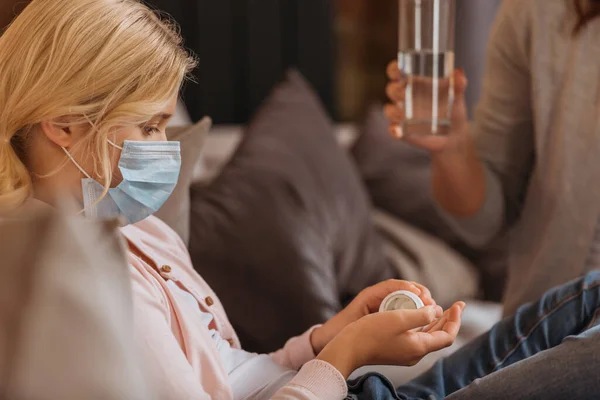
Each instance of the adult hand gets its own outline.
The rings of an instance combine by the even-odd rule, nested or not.
[[[389,121],[389,133],[396,138],[401,138],[410,143],[434,153],[440,152],[457,147],[465,140],[470,140],[469,133],[469,127],[464,94],[467,86],[467,79],[461,70],[455,70],[453,75],[454,87],[454,102],[452,112],[451,129],[449,135],[430,135],[424,136],[404,135],[402,125],[405,119],[405,109],[406,89],[408,84],[416,84],[418,80],[422,81],[431,79],[420,77],[407,78],[400,70],[397,62],[393,61],[388,65],[387,74],[390,81],[386,88],[386,94],[391,102],[385,106],[384,110],[386,117]],[[430,112],[431,104],[425,105],[421,104],[421,107]],[[421,88],[431,86],[425,82],[421,82]],[[452,80],[448,79],[439,85],[449,84]]]
[[[385,106],[385,113],[390,123],[389,128],[390,134],[411,144],[427,150],[431,153],[432,165],[431,179],[433,196],[437,202],[446,212],[457,217],[466,218],[471,217],[481,210],[486,198],[485,167],[478,154],[474,141],[471,136],[467,115],[464,93],[468,82],[462,71],[456,70],[452,76],[454,83],[454,98],[449,132],[445,135],[405,135],[402,128],[405,117],[404,112],[405,98],[407,85],[429,88],[433,87],[430,78],[404,76],[398,68],[397,62],[391,62],[388,67],[387,72],[390,79],[386,91],[391,103]],[[424,112],[430,113],[432,104],[427,102],[431,96],[425,96],[424,103],[412,104],[414,115]],[[438,80],[438,87],[449,84],[451,79]],[[440,95],[445,94],[447,98],[449,90],[440,90]],[[447,102],[448,98],[441,100]]]

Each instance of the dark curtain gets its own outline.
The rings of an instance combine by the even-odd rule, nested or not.
[[[246,123],[251,116],[288,67],[297,67],[315,87],[329,111],[334,114],[334,90],[333,63],[334,49],[332,0],[148,0],[151,5],[173,16],[181,26],[186,45],[199,57],[199,66],[194,73],[197,82],[187,84],[184,90],[184,100],[193,119],[197,120],[205,115],[211,116],[216,123]]]

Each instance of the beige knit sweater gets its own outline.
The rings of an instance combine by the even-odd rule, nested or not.
[[[536,299],[547,290],[581,275],[591,268],[586,262],[600,210],[600,108],[600,20],[594,21],[576,37],[571,34],[577,18],[568,0],[505,0],[492,29],[481,101],[476,111],[473,133],[481,156],[487,165],[487,183],[486,202],[478,214],[468,220],[451,220],[456,230],[473,245],[483,244],[503,229],[511,229],[509,257],[509,280],[505,297],[505,314],[512,314],[519,305]]]

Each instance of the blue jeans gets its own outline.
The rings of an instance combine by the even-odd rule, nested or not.
[[[600,399],[600,270],[588,274],[582,278],[550,290],[537,302],[522,306],[513,317],[508,318],[494,326],[490,331],[471,342],[452,355],[437,362],[430,370],[408,384],[395,388],[383,375],[369,374],[349,383],[349,399],[370,400],[394,399],[399,400],[436,400],[444,398],[453,400],[482,399],[488,400],[541,399],[545,400],[558,399]]]

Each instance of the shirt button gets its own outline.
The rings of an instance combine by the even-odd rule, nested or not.
[[[212,297],[208,296],[209,297],[206,297],[205,301],[206,303],[209,307],[214,305],[214,299],[213,301]]]
[[[172,270],[171,266],[167,265],[163,265],[161,268],[161,271],[165,273],[170,273]]]
[[[233,347],[235,343],[233,339],[227,339],[227,341],[231,347]]]

